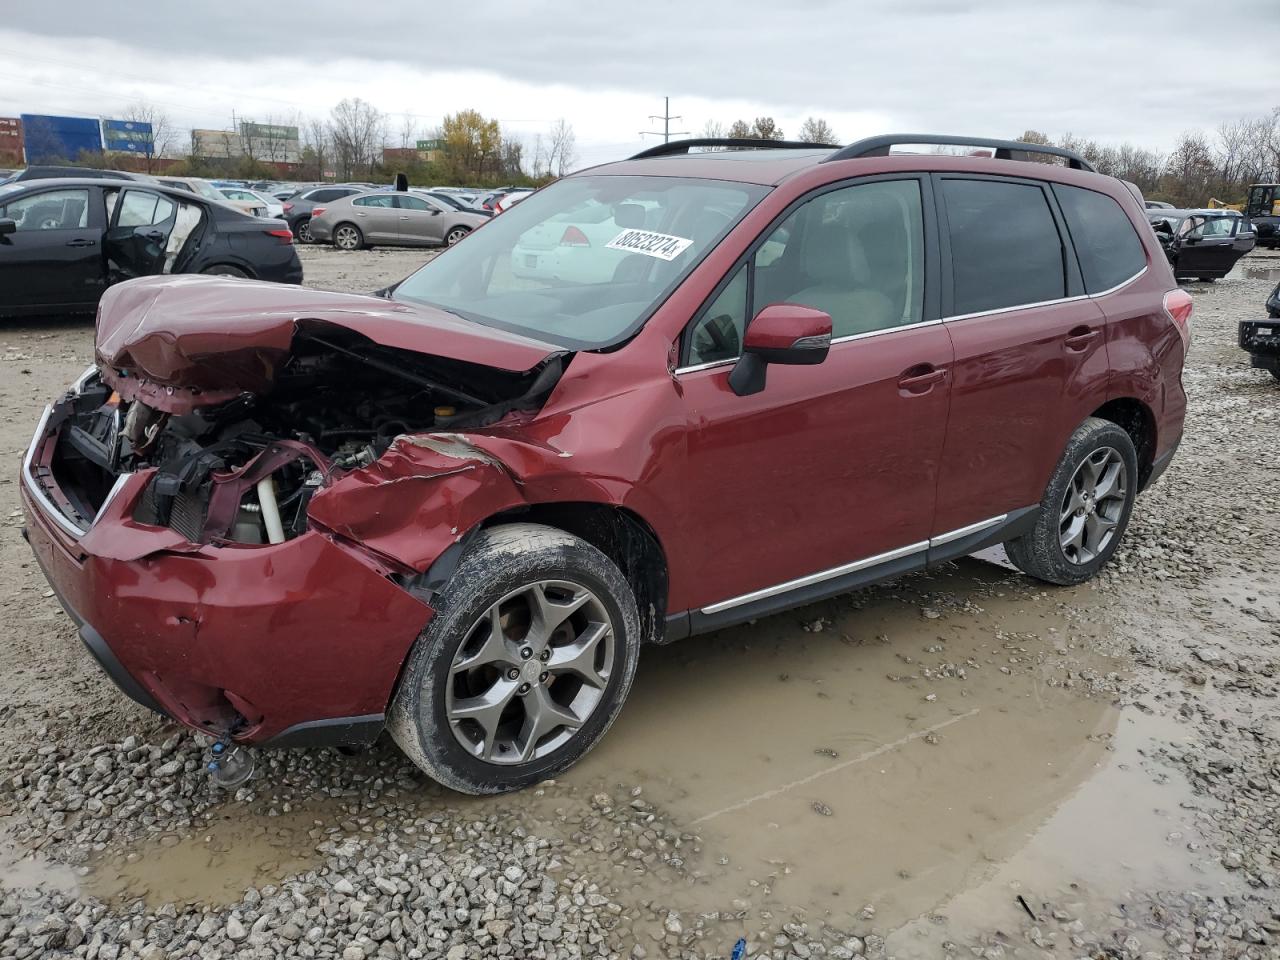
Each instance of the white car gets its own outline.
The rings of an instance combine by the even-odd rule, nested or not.
[[[220,191],[232,204],[255,216],[270,218],[283,218],[284,213],[282,201],[247,188],[229,187]]]
[[[626,232],[653,226],[647,222],[655,212],[657,205],[638,202],[609,205],[592,200],[566,212],[555,216],[527,230],[512,249],[512,274],[527,279],[552,280],[573,283],[600,283],[612,281],[619,263],[630,254],[629,250],[608,247],[611,243]]]

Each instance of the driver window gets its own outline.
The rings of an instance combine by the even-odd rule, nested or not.
[[[747,276],[748,264],[743,264],[691,330],[689,366],[736,359],[739,354],[748,317],[747,288]]]
[[[87,227],[88,217],[88,191],[84,189],[67,189],[50,191],[12,201],[0,211],[0,216],[15,220],[19,232],[43,230],[70,229],[83,229]]]

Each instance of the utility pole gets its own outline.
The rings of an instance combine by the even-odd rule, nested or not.
[[[663,131],[641,131],[639,135],[660,135],[664,137],[664,143],[668,142],[671,136],[681,136],[688,135],[688,131],[678,131],[674,132],[670,131],[670,122],[673,120],[679,120],[683,118],[678,115],[674,116],[669,114],[669,97],[664,97],[664,115],[650,115],[648,119],[655,120],[662,120],[664,125]]]

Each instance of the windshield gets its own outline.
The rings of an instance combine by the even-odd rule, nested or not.
[[[425,265],[396,288],[393,299],[438,306],[474,321],[577,349],[607,346],[629,337],[708,252],[770,189],[764,186],[708,180],[659,177],[584,176],[561,181],[534,194],[479,228],[465,241]]]

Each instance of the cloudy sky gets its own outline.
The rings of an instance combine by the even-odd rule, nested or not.
[[[144,100],[162,108],[177,127],[228,128],[233,118],[282,122],[327,112],[342,97],[362,96],[390,116],[391,141],[399,141],[406,124],[420,137],[447,113],[472,106],[528,139],[564,116],[576,130],[581,165],[623,157],[656,138],[639,136],[670,95],[677,131],[701,132],[705,123],[772,114],[789,136],[809,114],[826,118],[844,142],[877,132],[926,131],[1012,137],[1027,128],[1165,148],[1182,132],[1280,106],[1280,0],[1160,0],[905,0],[871,4],[830,0],[524,0],[437,0],[429,3],[231,0],[195,5],[129,0],[106,7],[98,0],[6,4],[0,28],[0,116],[41,113],[112,117],[128,103]]]

